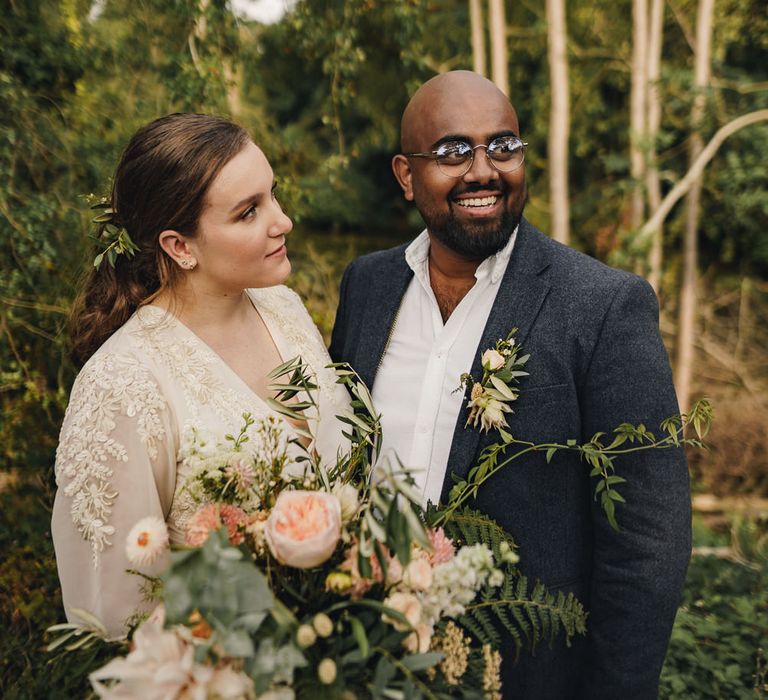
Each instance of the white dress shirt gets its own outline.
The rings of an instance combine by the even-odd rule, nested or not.
[[[392,452],[413,472],[417,487],[422,493],[422,504],[439,501],[456,423],[463,400],[463,391],[457,391],[462,373],[470,371],[484,329],[511,254],[517,234],[516,228],[507,245],[500,251],[481,262],[475,273],[476,282],[444,323],[430,281],[428,259],[430,242],[426,229],[405,250],[406,261],[414,273],[397,313],[373,387],[374,404],[382,416],[382,459],[392,458]]]

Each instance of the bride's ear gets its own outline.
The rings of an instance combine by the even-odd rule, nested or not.
[[[164,230],[159,235],[159,245],[168,256],[178,265],[184,269],[188,270],[193,269],[197,262],[192,249],[189,244],[189,239],[178,232],[174,230]]]
[[[404,193],[404,198],[408,201],[413,201],[412,174],[410,164],[406,156],[399,154],[393,157],[392,163],[392,167],[394,174]]]

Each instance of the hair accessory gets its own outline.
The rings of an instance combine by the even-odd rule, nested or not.
[[[91,205],[90,209],[102,211],[92,221],[98,228],[95,236],[90,236],[104,249],[94,259],[93,263],[94,267],[99,268],[105,257],[113,269],[118,255],[124,255],[128,258],[133,257],[140,250],[131,239],[126,229],[117,223],[117,214],[107,199],[101,198]],[[96,199],[92,194],[86,198],[91,202]]]
[[[186,270],[190,270],[194,269],[197,265],[197,260],[192,257],[184,258],[179,261],[179,265]]]

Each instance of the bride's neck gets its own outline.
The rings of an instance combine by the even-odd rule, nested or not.
[[[189,288],[164,292],[151,302],[163,308],[171,313],[191,329],[215,328],[226,328],[232,325],[241,323],[252,311],[252,304],[245,290],[235,295],[214,295]]]

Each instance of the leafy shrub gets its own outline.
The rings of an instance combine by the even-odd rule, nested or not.
[[[759,649],[768,639],[768,558],[766,554],[766,534],[753,521],[734,525],[733,551],[746,560],[734,561],[713,556],[695,556],[690,564],[682,605],[677,615],[670,646],[661,678],[660,697],[672,700],[698,700],[702,698],[716,698],[726,700],[754,699],[763,695],[757,685],[766,682],[756,678],[759,660]]]

